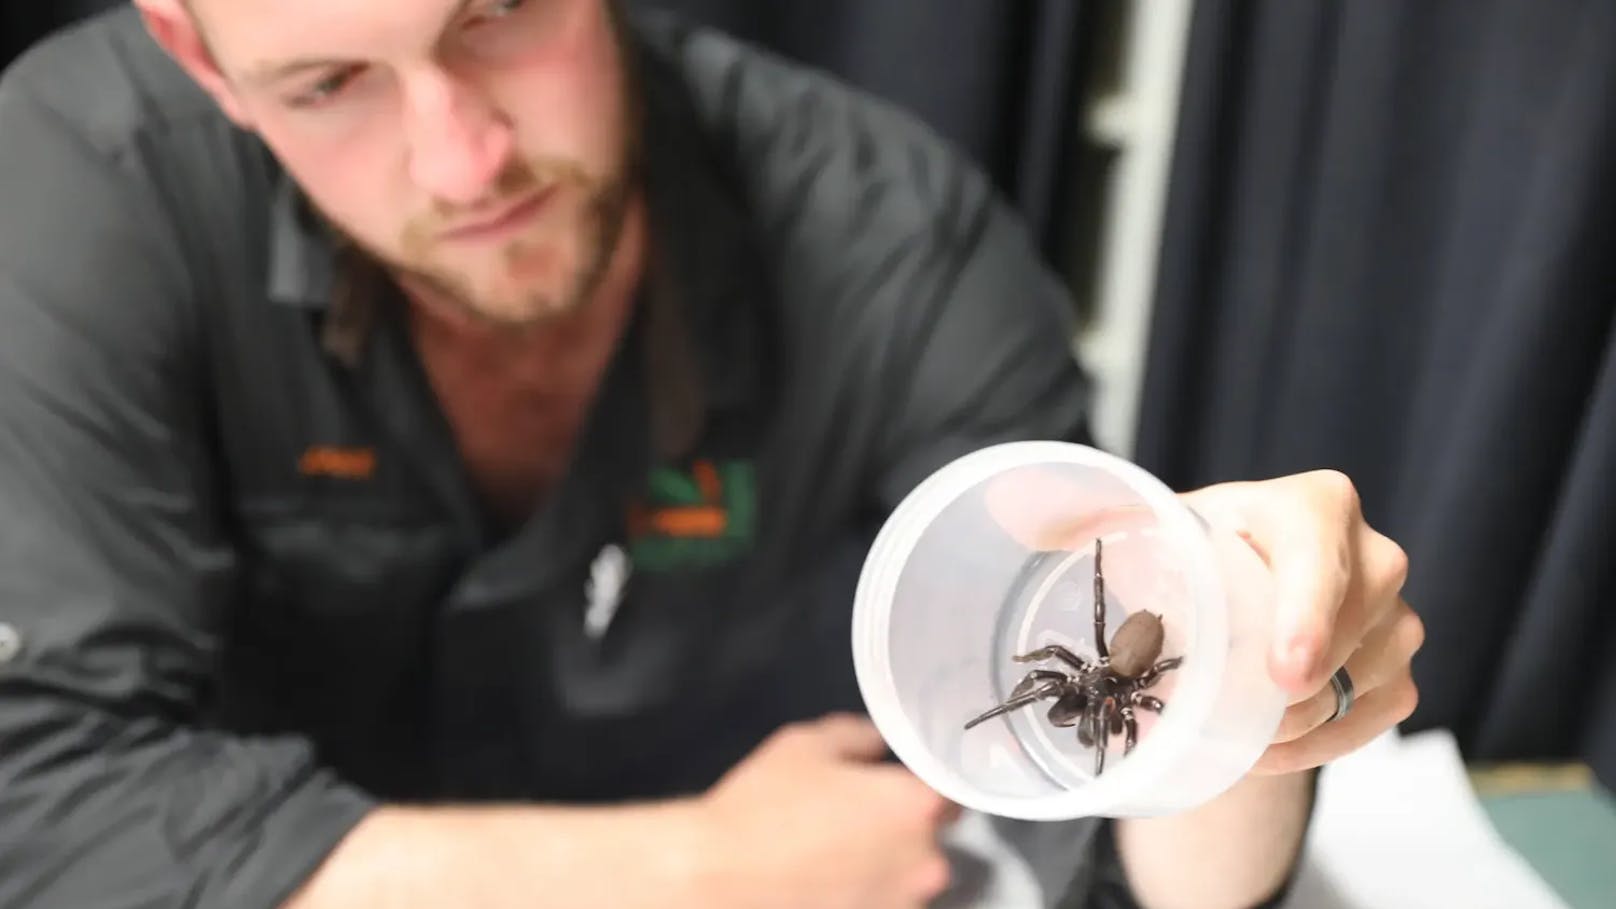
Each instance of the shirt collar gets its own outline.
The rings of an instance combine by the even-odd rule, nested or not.
[[[648,202],[651,260],[644,296],[649,341],[651,382],[681,372],[677,359],[687,361],[686,377],[698,386],[704,409],[742,408],[759,402],[765,383],[763,365],[769,357],[765,316],[771,295],[755,223],[745,203],[735,164],[711,144],[682,73],[670,60],[664,33],[630,33],[642,103],[641,171]],[[659,395],[656,404],[669,407],[671,395]]]
[[[313,215],[300,189],[284,171],[279,171],[271,197],[267,289],[268,299],[277,304],[325,310],[329,306],[334,285],[337,247],[334,240]]]

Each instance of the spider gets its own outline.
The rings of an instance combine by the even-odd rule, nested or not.
[[[1095,663],[1056,643],[1012,658],[1017,662],[1034,662],[1054,659],[1066,665],[1073,672],[1033,669],[1016,685],[1007,701],[967,721],[966,730],[988,719],[1051,697],[1054,701],[1047,713],[1048,720],[1057,727],[1077,726],[1077,737],[1082,746],[1095,748],[1094,776],[1102,775],[1110,736],[1125,734],[1124,755],[1130,754],[1137,742],[1138,731],[1135,708],[1161,713],[1165,705],[1161,699],[1145,693],[1163,674],[1177,668],[1183,662],[1183,656],[1158,661],[1164,642],[1164,629],[1159,615],[1144,610],[1133,614],[1119,627],[1108,648],[1105,635],[1104,580],[1101,565],[1102,545],[1098,538],[1095,543],[1093,586],[1094,594],[1094,638],[1099,657]]]

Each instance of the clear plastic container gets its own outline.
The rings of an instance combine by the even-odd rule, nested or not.
[[[1273,612],[1271,575],[1255,551],[1235,534],[1212,527],[1144,469],[1091,447],[1061,442],[1015,442],[983,449],[950,463],[916,488],[892,515],[870,549],[856,593],[852,641],[857,676],[867,708],[897,757],[942,795],[967,808],[1001,816],[1035,820],[1158,815],[1179,812],[1212,799],[1248,772],[1276,732],[1288,699],[1267,671]],[[1095,775],[1095,748],[1080,743],[1078,725],[1055,725],[1048,716],[1055,699],[1045,698],[966,728],[967,721],[1010,698],[1016,685],[1032,671],[1076,673],[1059,659],[1019,662],[1012,657],[1059,643],[1084,660],[1094,662],[1095,551],[1100,551],[1108,642],[1128,616],[1142,609],[1158,616],[1165,634],[1157,660],[1183,658],[1141,693],[1161,700],[1160,712],[1136,706],[1137,746],[1126,753],[1126,734],[1111,736],[1102,771]]]

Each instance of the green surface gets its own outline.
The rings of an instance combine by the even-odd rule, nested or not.
[[[1495,778],[1477,774],[1476,782],[1482,805],[1502,837],[1527,860],[1573,909],[1611,909],[1616,906],[1616,799],[1586,776],[1514,771]]]

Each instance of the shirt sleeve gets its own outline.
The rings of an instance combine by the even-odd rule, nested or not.
[[[282,904],[372,805],[366,795],[326,772],[302,739],[238,738],[202,724],[236,577],[236,561],[212,487],[219,477],[208,452],[206,402],[190,274],[159,195],[129,156],[100,149],[90,131],[76,128],[14,82],[0,83],[0,170],[6,190],[0,212],[0,577],[0,904],[35,909],[218,907],[265,909]]]
[[[879,496],[892,506],[928,475],[955,458],[995,443],[1024,440],[1058,440],[1093,444],[1088,422],[1092,385],[1075,354],[1076,316],[1074,302],[1062,279],[1044,261],[1023,224],[980,173],[953,157],[952,175],[928,242],[929,268],[894,323],[889,350],[905,364],[902,383],[883,429]]]

